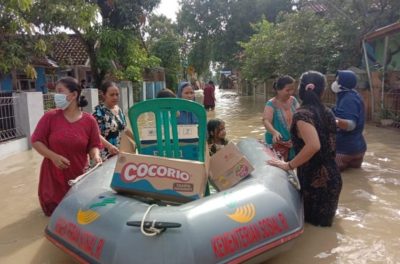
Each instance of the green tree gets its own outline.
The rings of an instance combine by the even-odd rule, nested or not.
[[[273,24],[265,20],[253,26],[256,33],[252,36],[248,42],[242,42],[241,44],[244,49],[242,65],[241,70],[244,78],[251,80],[255,79],[262,80],[268,79],[273,75],[277,73],[277,67],[278,59],[276,31]]]
[[[400,1],[394,0],[355,0],[351,1],[339,0],[299,0],[298,7],[300,10],[307,9],[310,3],[316,3],[321,5],[326,9],[323,13],[322,16],[335,24],[336,33],[341,41],[341,45],[335,47],[339,50],[338,59],[340,68],[344,68],[353,65],[359,65],[362,55],[360,47],[360,41],[364,35],[376,29],[393,23],[399,21],[400,17]]]
[[[46,45],[42,38],[35,35],[35,30],[30,21],[25,18],[25,14],[30,11],[33,4],[31,0],[11,1],[0,0],[0,77],[11,72],[13,81],[13,86],[16,87],[16,73],[18,68],[24,68],[27,75],[32,78],[36,78],[36,72],[31,63],[32,57],[43,55],[46,50]]]
[[[302,11],[283,15],[280,22],[274,25],[264,20],[254,26],[257,33],[252,36],[249,42],[242,44],[244,51],[243,71],[245,78],[250,79],[256,78],[262,80],[270,78],[272,76],[282,74],[289,74],[297,77],[303,72],[309,70],[317,70],[324,73],[333,71],[337,69],[341,63],[340,56],[342,42],[336,29],[336,25],[332,22],[311,12]]]
[[[222,34],[216,39],[215,43],[214,60],[224,63],[226,67],[233,68],[238,67],[238,61],[237,56],[241,51],[242,49],[239,43],[244,41],[248,41],[253,34],[255,33],[252,27],[253,24],[258,22],[264,18],[268,21],[274,23],[281,12],[288,13],[286,12],[291,12],[292,5],[290,0],[239,0],[237,1],[233,1],[229,8],[230,14],[228,18],[226,28]]]
[[[291,12],[291,0],[206,0],[182,0],[182,8],[178,16],[178,25],[182,33],[186,33],[189,52],[189,64],[197,66],[196,70],[201,73],[207,72],[211,60],[222,64],[226,67],[232,68],[238,66],[238,61],[237,56],[241,51],[240,41],[247,41],[254,32],[251,24],[259,21],[263,16],[274,22],[280,11]]]
[[[48,36],[50,34],[57,37],[60,32],[67,30],[74,32],[81,40],[85,44],[90,60],[92,71],[96,85],[100,85],[107,73],[112,73],[119,78],[128,78],[133,81],[140,80],[141,76],[141,70],[145,67],[151,67],[157,63],[157,59],[148,54],[141,33],[141,28],[145,20],[146,15],[150,13],[161,0],[138,1],[120,0],[100,0],[96,1],[90,0],[72,0],[65,2],[54,0],[38,0],[32,2],[31,9],[20,10],[21,16],[31,23],[37,28],[39,32]],[[21,1],[10,1],[13,3],[25,2],[26,0]],[[22,35],[27,33],[24,31]]]
[[[180,47],[182,42],[181,37],[177,34],[176,30],[176,26],[171,20],[164,16],[151,15],[149,18],[149,22],[145,29],[145,30],[149,37],[148,37],[147,41],[149,48],[150,53],[157,57],[161,59],[160,65],[164,68],[165,72],[166,80],[166,84],[170,89],[174,89],[178,84],[178,80],[177,76],[181,70],[180,51]]]
[[[278,44],[279,50],[278,69],[281,74],[287,72],[295,76],[299,76],[303,72],[307,70],[317,70],[323,73],[335,71],[338,67],[340,63],[340,49],[343,44],[337,31],[336,25],[331,21],[315,14],[311,12],[304,12],[300,12],[284,15],[281,22],[276,25],[279,43]]]

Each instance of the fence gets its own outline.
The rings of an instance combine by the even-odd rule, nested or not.
[[[43,94],[43,102],[44,112],[46,112],[50,110],[55,108],[54,95],[53,93],[46,93],[48,94]]]
[[[387,118],[395,120],[393,121],[399,123],[400,123],[400,88],[395,88],[390,90],[384,94],[383,108],[381,111],[381,118]]]
[[[0,93],[0,143],[6,141],[24,136],[23,132],[16,123],[16,114],[15,107],[17,104],[18,96],[12,96],[12,93]]]

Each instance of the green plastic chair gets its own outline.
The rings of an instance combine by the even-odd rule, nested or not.
[[[148,100],[135,104],[129,109],[128,114],[134,136],[135,142],[139,153],[142,154],[142,149],[138,123],[138,119],[141,114],[149,112],[154,113],[156,122],[157,144],[157,155],[172,158],[180,158],[180,155],[177,120],[177,112],[182,111],[192,112],[198,118],[198,135],[199,139],[198,144],[198,161],[205,162],[206,127],[207,119],[205,110],[203,106],[195,102],[187,100],[175,98],[160,98]],[[171,128],[172,134],[169,132]],[[164,133],[164,140],[163,137],[163,131]]]

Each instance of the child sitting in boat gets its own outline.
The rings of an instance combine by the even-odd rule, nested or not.
[[[215,119],[210,119],[207,124],[207,139],[208,147],[210,155],[211,156],[226,145],[228,144],[228,140],[226,139],[225,122],[222,120],[217,118]]]

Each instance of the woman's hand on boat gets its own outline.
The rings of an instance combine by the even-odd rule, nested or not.
[[[108,147],[107,145],[107,149],[108,151],[111,155],[115,155],[119,153],[119,149],[115,146],[111,144],[110,143]]]
[[[289,163],[278,159],[273,158],[273,159],[268,160],[267,163],[268,164],[273,166],[278,167],[286,171],[287,171],[291,170],[289,166]]]
[[[101,155],[95,155],[93,158],[94,163],[97,164],[102,164],[103,161],[101,157],[99,156]]]

